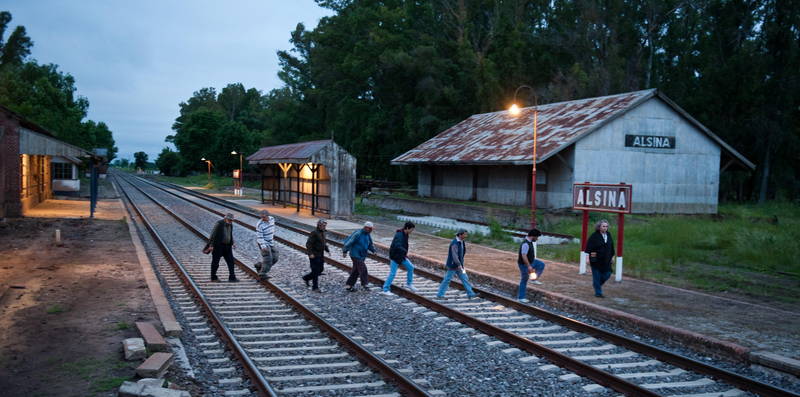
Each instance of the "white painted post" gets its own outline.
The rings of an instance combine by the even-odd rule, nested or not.
[[[56,229],[55,232],[55,240],[56,244],[60,244],[61,242],[61,236],[60,229]]]
[[[623,258],[619,256],[616,258],[616,262],[615,281],[617,282],[621,282],[622,280],[623,262]]]
[[[586,252],[581,251],[580,254],[580,261],[579,274],[586,274],[587,269],[588,255]]]

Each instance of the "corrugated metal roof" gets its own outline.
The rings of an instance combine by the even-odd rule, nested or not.
[[[392,160],[392,164],[437,163],[488,163],[531,164],[533,145],[533,130],[534,112],[533,107],[522,108],[519,115],[513,116],[506,110],[474,115],[444,131],[413,149]],[[545,160],[584,135],[589,133],[655,95],[656,89],[652,89],[622,94],[540,105],[538,107],[537,138],[537,163]]]
[[[246,158],[250,163],[255,164],[266,162],[273,162],[278,160],[288,162],[304,163],[315,154],[321,150],[333,140],[319,140],[313,141],[273,146],[265,147],[261,148],[255,153]]]

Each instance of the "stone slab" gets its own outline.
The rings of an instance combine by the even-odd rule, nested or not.
[[[137,329],[142,337],[148,349],[153,352],[162,352],[167,350],[167,342],[151,323],[145,322],[136,322],[135,324]]]
[[[145,378],[162,378],[164,374],[170,367],[174,360],[174,355],[171,353],[157,352],[152,355],[135,370],[138,376]]]
[[[751,362],[794,375],[800,377],[800,360],[797,360],[779,355],[771,352],[763,351],[750,352],[750,358]]]
[[[124,340],[123,341],[123,348],[125,360],[131,361],[136,360],[140,360],[146,358],[147,354],[144,341],[142,338],[129,338]]]

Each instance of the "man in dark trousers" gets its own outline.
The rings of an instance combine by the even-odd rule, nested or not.
[[[235,246],[233,234],[233,221],[234,217],[232,213],[227,213],[222,220],[218,221],[214,227],[206,247],[213,247],[212,253],[211,274],[211,282],[218,282],[217,271],[219,267],[220,258],[224,257],[226,263],[229,271],[229,276],[228,280],[231,282],[237,282],[238,280],[235,275],[234,270],[234,259],[232,250]]]
[[[367,221],[362,229],[355,231],[345,240],[343,247],[343,255],[347,255],[349,251],[353,266],[353,268],[346,282],[346,290],[350,292],[356,291],[355,286],[356,281],[360,278],[362,289],[366,291],[370,290],[368,283],[368,270],[365,263],[368,252],[376,253],[372,240],[370,235],[374,227],[372,222]]]
[[[306,245],[308,252],[310,262],[311,272],[302,277],[306,285],[309,286],[309,282],[312,282],[312,292],[321,293],[318,283],[318,276],[322,273],[324,266],[324,252],[330,253],[326,240],[325,233],[327,221],[323,219],[319,219],[315,230],[311,232],[307,240]]]
[[[589,260],[592,271],[593,286],[596,297],[603,298],[602,285],[611,277],[611,265],[615,252],[613,240],[611,236],[608,232],[609,224],[607,220],[600,220],[596,225],[596,230],[590,237],[587,242],[585,251],[589,256]]]

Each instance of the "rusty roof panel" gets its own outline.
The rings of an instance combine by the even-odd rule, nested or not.
[[[533,144],[532,136],[533,132],[534,111],[533,107],[522,108],[519,116],[513,116],[506,110],[489,113],[473,115],[391,161],[395,164],[408,164],[428,162],[451,163],[484,163],[488,162],[511,163],[530,163],[532,158]],[[655,95],[656,89],[652,89],[615,95],[548,104],[538,106],[537,138],[537,162],[541,162],[584,135],[589,133]]]
[[[290,144],[265,147],[260,149],[255,153],[245,158],[252,163],[257,163],[262,161],[277,160],[305,162],[331,142],[331,140],[320,140]]]

